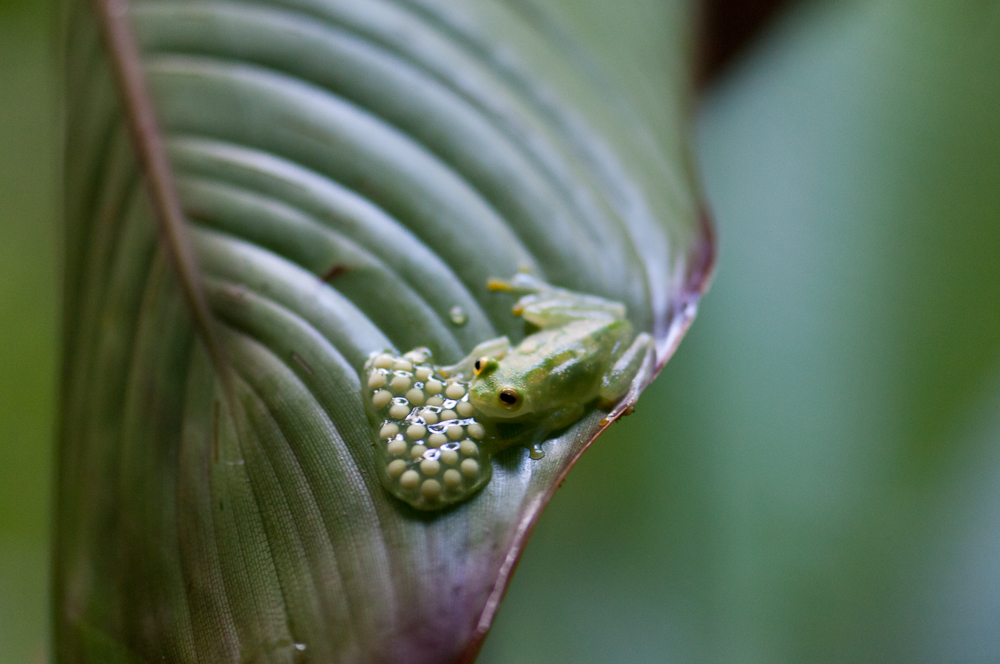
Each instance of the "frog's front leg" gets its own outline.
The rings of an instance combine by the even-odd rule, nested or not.
[[[531,458],[537,460],[544,457],[544,453],[541,448],[541,444],[547,440],[551,432],[563,429],[575,423],[583,416],[585,409],[583,404],[576,403],[569,405],[550,414],[537,426],[535,435],[529,446]]]
[[[605,405],[618,404],[602,421],[602,426],[615,420],[633,406],[650,372],[652,363],[652,353],[654,346],[652,338],[648,333],[640,333],[629,347],[616,361],[609,372],[604,376],[600,392],[600,398]]]

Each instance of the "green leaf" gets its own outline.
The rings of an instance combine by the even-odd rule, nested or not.
[[[658,371],[690,323],[711,269],[712,247],[684,149],[686,11],[641,2],[621,8],[646,42],[657,24],[678,58],[658,74],[634,47],[580,49],[577,35],[592,36],[599,3],[572,6],[431,1],[273,0],[269,3],[145,1],[126,8],[111,1],[69,4],[68,37],[65,348],[55,561],[58,660],[83,661],[90,633],[143,660],[180,662],[351,661],[438,662],[474,660],[535,520],[575,460],[600,432],[603,413],[595,410],[550,443],[541,462],[519,447],[495,457],[492,480],[475,499],[442,513],[419,513],[384,492],[375,473],[372,434],[362,403],[358,371],[373,351],[428,346],[442,362],[457,361],[478,343],[504,333],[516,341],[524,335],[509,298],[487,291],[487,280],[526,269],[557,285],[623,301],[636,328],[654,334]],[[456,306],[468,317],[462,326],[450,318]]]

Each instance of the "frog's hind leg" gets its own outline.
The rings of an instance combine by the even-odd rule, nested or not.
[[[654,344],[651,336],[646,333],[640,333],[632,344],[618,359],[603,380],[600,395],[601,400],[605,405],[617,404],[613,409],[601,422],[602,427],[626,413],[633,407],[642,389],[649,380],[652,372]]]
[[[612,318],[623,319],[627,313],[624,304],[596,296],[580,293],[552,286],[534,277],[521,273],[508,281],[493,279],[488,284],[491,291],[507,292],[523,295],[512,308],[513,313],[541,329],[549,329],[579,320]]]
[[[514,307],[514,313],[521,316],[528,322],[542,329],[550,329],[583,320],[619,320],[625,318],[625,309],[624,305],[594,296],[587,296],[574,294],[570,297],[555,294],[547,296],[541,294],[522,297]]]

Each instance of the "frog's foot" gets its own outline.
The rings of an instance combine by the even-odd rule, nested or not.
[[[542,329],[549,329],[579,320],[612,318],[623,319],[627,312],[623,304],[593,295],[589,295],[555,287],[527,274],[519,273],[510,280],[491,279],[488,284],[490,291],[507,292],[523,295],[512,308],[514,314],[522,317],[528,322]]]
[[[469,381],[473,376],[473,367],[476,360],[485,356],[498,360],[503,359],[510,350],[511,344],[507,336],[497,338],[483,342],[474,347],[471,353],[454,365],[436,367],[436,371],[445,378]]]
[[[372,357],[364,367],[362,390],[375,430],[377,471],[383,486],[394,496],[421,510],[434,510],[469,499],[490,480],[491,458],[486,428],[474,418],[474,410],[468,398],[468,383],[446,379],[430,365],[431,355],[426,349],[418,349],[400,357],[397,353],[385,353]]]
[[[605,376],[600,393],[601,400],[606,404],[616,404],[606,417],[601,420],[600,425],[604,426],[632,412],[642,390],[651,378],[654,361],[654,345],[651,335],[642,332],[616,362],[609,373]]]

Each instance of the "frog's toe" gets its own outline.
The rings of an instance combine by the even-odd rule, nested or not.
[[[526,294],[542,292],[555,289],[544,281],[525,272],[517,272],[510,280],[504,279],[492,278],[488,280],[487,286],[490,291],[499,292],[511,292],[519,294]]]

